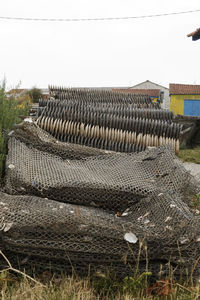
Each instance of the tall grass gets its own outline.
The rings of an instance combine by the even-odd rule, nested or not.
[[[13,128],[15,124],[19,123],[21,121],[19,117],[21,115],[27,115],[28,111],[28,101],[24,108],[20,108],[14,97],[7,99],[5,87],[5,83],[3,81],[3,83],[0,87],[0,183],[2,177],[5,158],[6,152],[6,144],[7,136],[9,132]]]
[[[88,277],[84,278],[61,276],[51,275],[47,270],[38,278],[38,282],[32,282],[25,277],[23,278],[16,277],[12,274],[5,273],[1,273],[0,280],[0,299],[9,300],[89,300],[93,300],[97,299],[102,300],[131,300],[136,299],[138,300],[169,299],[173,300],[178,299],[196,300],[200,298],[200,291],[199,284],[193,285],[189,285],[184,283],[180,284],[169,279],[161,280],[147,286],[135,286],[135,280],[130,280],[129,282],[117,281],[115,278],[105,277],[103,283],[100,283],[102,289],[99,288],[99,278],[94,279]]]

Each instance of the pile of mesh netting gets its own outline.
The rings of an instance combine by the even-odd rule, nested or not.
[[[149,146],[154,146],[156,147],[168,144],[172,146],[177,154],[179,150],[179,138],[181,130],[181,126],[173,121],[173,113],[169,111],[161,109],[159,103],[154,103],[150,96],[144,95],[138,95],[131,93],[117,92],[109,91],[69,89],[50,87],[50,100],[40,100],[39,106],[37,124],[43,129],[51,134],[58,140],[106,150],[110,150],[118,152],[139,152],[144,150]]]
[[[9,136],[4,188],[0,195],[0,248],[13,264],[26,269],[33,266],[38,268],[65,271],[70,274],[73,270],[81,275],[90,272],[101,272],[109,268],[113,270],[120,276],[133,275],[134,271],[139,267],[140,272],[150,270],[156,276],[162,276],[172,268],[178,275],[181,271],[199,272],[198,262],[200,246],[200,229],[199,218],[187,205],[198,191],[198,185],[176,157],[171,146],[167,145],[155,148],[151,148],[139,153],[119,153],[59,141],[42,129],[35,123],[24,122]],[[0,261],[1,268],[5,267],[6,262]]]

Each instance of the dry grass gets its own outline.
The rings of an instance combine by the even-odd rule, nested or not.
[[[189,299],[194,300],[200,299],[200,288],[199,284],[189,286],[185,284],[174,283],[174,281],[168,280],[158,281],[150,286],[137,286],[135,279],[117,281],[108,276],[98,278],[94,278],[91,280],[88,278],[83,279],[79,278],[59,276],[61,277],[52,276],[49,272],[45,271],[38,280],[41,282],[34,282],[28,278],[25,277],[21,278],[17,277],[10,273],[6,272],[1,273],[0,280],[0,299],[5,300],[75,300],[91,300],[95,299],[104,300],[122,300],[120,299],[128,300],[139,299],[143,300],[162,299]]]
[[[3,280],[1,284],[1,299],[6,299],[24,300],[28,299],[35,300],[40,300],[46,299],[50,300],[71,299],[96,299],[94,291],[89,285],[89,281],[85,280],[75,280],[72,278],[66,278],[55,280],[49,282],[44,285],[38,283],[34,283],[30,282],[26,277],[22,280],[17,280],[13,281],[13,279]]]

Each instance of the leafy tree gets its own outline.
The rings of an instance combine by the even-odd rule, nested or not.
[[[32,88],[32,89],[27,92],[27,93],[32,100],[33,103],[38,103],[39,99],[43,98],[42,97],[42,93],[41,89],[39,89],[35,87]]]

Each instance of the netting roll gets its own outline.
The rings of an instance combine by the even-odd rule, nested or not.
[[[64,121],[61,119],[48,118],[43,116],[38,118],[37,123],[40,127],[50,133],[59,140],[82,144],[83,145],[97,147],[98,140],[100,144],[98,147],[103,149],[107,149],[107,144],[114,142],[116,144],[110,148],[111,150],[123,152],[130,152],[125,150],[129,144],[133,144],[133,151],[139,151],[138,149],[144,150],[147,146],[156,147],[167,144],[171,144],[177,154],[179,150],[179,137],[181,126],[175,123],[167,124],[166,122],[143,120],[140,119],[132,120],[132,131],[124,130],[116,128],[112,128],[96,125],[71,121]],[[125,144],[120,148],[117,144]]]
[[[72,272],[72,267],[81,275],[87,274],[89,267],[92,272],[104,271],[109,267],[115,271],[117,275],[123,277],[131,273],[138,260],[138,253],[140,252],[139,263],[141,271],[145,270],[147,253],[149,270],[153,272],[154,276],[158,276],[161,263],[164,270],[169,260],[176,269],[178,275],[182,269],[192,270],[192,266],[199,256],[199,247],[200,233],[199,219],[187,205],[193,195],[199,191],[199,187],[174,154],[170,146],[164,146],[147,150],[139,153],[125,154],[91,148],[70,143],[59,142],[49,134],[40,128],[34,123],[25,122],[16,129],[9,139],[4,192],[0,192],[0,248],[11,260],[14,265],[18,263],[23,269],[32,266],[41,268]],[[199,273],[198,265],[194,272]]]
[[[56,87],[49,87],[50,98],[51,97],[60,100],[65,100],[70,101],[68,100],[78,101],[86,104],[87,103],[94,103],[92,104],[99,103],[106,103],[106,104],[110,103],[116,105],[117,103],[120,104],[128,104],[132,103],[139,104],[144,107],[158,108],[160,107],[158,103],[153,103],[151,98],[147,95],[141,95],[130,93],[121,93],[108,90],[83,89],[64,88]]]
[[[153,102],[149,96],[105,91],[68,89],[50,86],[50,100],[40,102],[40,115],[35,123],[29,120],[21,124],[9,135],[4,184],[3,189],[0,193],[0,248],[15,265],[19,263],[22,268],[34,267],[71,272],[73,267],[81,276],[87,274],[89,268],[91,272],[104,271],[109,267],[122,277],[131,275],[135,266],[139,264],[140,271],[151,270],[154,276],[163,275],[160,270],[164,271],[170,263],[180,276],[181,270],[188,269],[189,273],[194,273],[194,263],[196,275],[200,274],[200,267],[198,261],[200,245],[200,222],[197,211],[189,207],[192,197],[200,191],[199,184],[185,169],[173,152],[178,151],[181,126],[173,122],[173,114],[160,109],[159,104]]]
[[[108,91],[81,89],[69,89],[58,87],[50,87],[50,93],[51,99],[40,102],[42,110],[39,110],[37,124],[52,135],[57,139],[65,142],[78,143],[81,145],[120,152],[136,152],[143,151],[148,147],[156,147],[169,144],[173,147],[177,154],[179,150],[179,137],[182,126],[173,122],[173,113],[168,111],[163,110],[146,95],[137,95],[133,94]]]
[[[139,252],[140,272],[146,265],[146,258],[148,250],[148,269],[153,272],[153,276],[158,276],[162,264],[164,269],[170,260],[171,265],[178,270],[188,268],[189,272],[199,255],[199,219],[195,217],[181,199],[179,194],[173,194],[173,198],[168,194],[153,194],[142,199],[123,213],[115,215],[97,208],[61,203],[47,199],[31,196],[14,196],[0,193],[0,222],[1,226],[0,247],[12,260],[17,258],[17,262],[23,269],[30,265],[48,268],[47,260],[51,270],[62,270],[68,273],[72,272],[72,267],[81,275],[87,274],[88,270],[97,271],[105,271],[110,267],[120,276],[126,276],[132,272],[137,263]],[[198,274],[198,268],[194,271]]]
[[[83,147],[77,160],[76,152],[74,158],[71,149],[76,148],[76,144],[66,144],[60,143],[60,152],[56,155],[49,152],[48,147],[54,143],[58,144],[48,136],[44,139],[45,132],[39,129],[37,125],[27,123],[20,132],[20,129],[9,139],[8,148],[6,184],[5,189],[8,193],[20,194],[26,193],[34,195],[41,196],[63,202],[82,204],[89,205],[92,203],[96,206],[108,209],[115,212],[122,211],[143,197],[147,194],[152,194],[155,190],[160,188],[164,191],[171,189],[175,191],[187,186],[188,175],[179,165],[175,156],[173,156],[167,147],[160,147],[136,154],[132,153],[127,156],[127,154],[99,152],[98,155],[91,155],[88,147]],[[36,132],[33,136],[30,128]],[[9,165],[15,166],[9,169]]]

